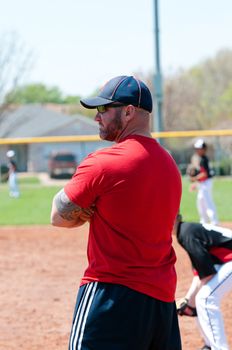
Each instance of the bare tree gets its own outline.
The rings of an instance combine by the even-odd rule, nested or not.
[[[12,91],[20,84],[21,84],[31,69],[34,60],[32,51],[26,47],[25,43],[19,37],[17,33],[11,32],[1,36],[0,39],[0,119],[2,116],[4,111],[8,109],[10,101],[6,103],[4,99],[5,95],[10,91]]]
[[[165,130],[191,130],[206,129],[214,127],[223,120],[231,120],[232,74],[232,51],[228,49],[217,53],[215,57],[206,60],[187,70],[181,70],[173,75],[164,79],[164,120]]]

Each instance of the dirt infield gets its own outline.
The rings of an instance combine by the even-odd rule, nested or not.
[[[80,278],[86,263],[86,257],[87,225],[81,228],[69,230],[57,229],[50,226],[18,227],[0,227],[0,234],[0,327],[0,350],[14,350],[18,349],[29,350],[66,350],[68,346],[68,341],[76,295]],[[177,297],[182,297],[186,290],[192,277],[188,258],[184,250],[174,242],[178,258],[177,265],[178,280]],[[193,318],[179,318],[182,337],[183,350],[196,350],[202,343]],[[225,324],[231,348],[232,350],[232,331],[231,324],[232,300],[231,296],[223,302],[222,307],[225,318]]]

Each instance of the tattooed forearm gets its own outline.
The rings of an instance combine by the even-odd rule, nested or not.
[[[51,225],[59,227],[65,227],[69,228],[76,227],[83,225],[86,221],[90,221],[91,218],[94,213],[95,207],[94,205],[88,208],[82,208],[78,205],[74,203],[70,200],[66,194],[63,189],[57,193],[54,198],[52,203],[51,216]]]
[[[75,221],[79,219],[86,221],[87,219],[82,216],[83,211],[81,207],[70,201],[68,197],[65,193],[63,189],[57,193],[54,199],[58,213],[64,219],[68,221]]]

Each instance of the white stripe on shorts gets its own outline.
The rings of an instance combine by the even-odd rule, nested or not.
[[[98,282],[90,282],[86,287],[86,289],[77,310],[75,318],[73,322],[72,330],[70,338],[69,350],[81,350],[81,348],[84,332],[86,322],[91,305],[95,294]]]

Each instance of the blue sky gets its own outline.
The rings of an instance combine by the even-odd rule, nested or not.
[[[42,82],[49,86],[58,86],[66,94],[80,95],[84,96],[90,94],[107,80],[117,75],[128,75],[138,71],[146,73],[153,72],[155,68],[154,21],[154,11],[153,0],[38,0],[0,0],[0,36],[11,31],[16,32],[25,44],[33,51],[35,59],[33,69],[25,82]],[[220,49],[227,48],[232,49],[232,0],[159,0],[161,66],[163,73],[172,72],[181,67],[187,68],[215,55]]]

